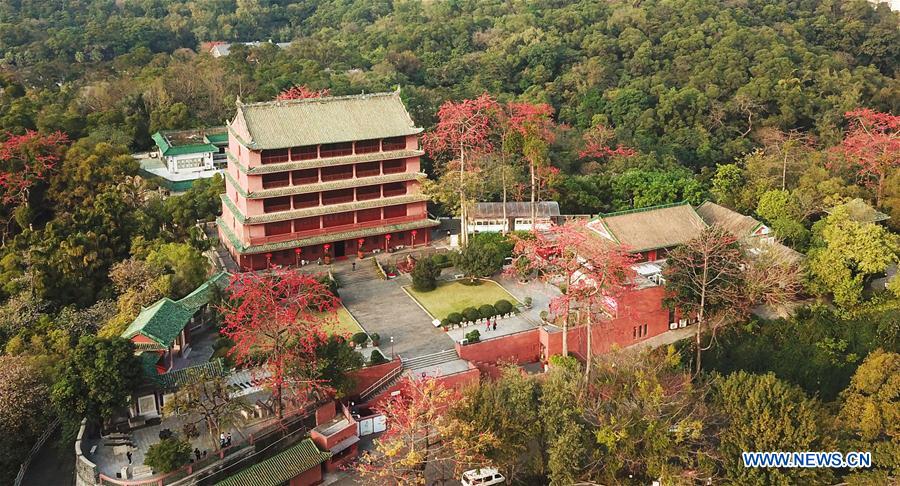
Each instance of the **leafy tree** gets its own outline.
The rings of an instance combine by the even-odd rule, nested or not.
[[[134,354],[133,342],[120,338],[104,339],[91,336],[83,336],[63,364],[63,369],[52,389],[52,402],[59,414],[71,422],[79,421],[84,417],[105,419],[110,417],[124,407],[128,405],[131,393],[140,383],[142,373],[140,364]]]
[[[475,429],[489,432],[497,439],[496,443],[485,452],[486,458],[499,467],[509,482],[542,472],[541,457],[539,449],[542,433],[538,411],[540,392],[540,386],[534,378],[521,373],[517,367],[509,366],[501,369],[501,375],[496,381],[486,381],[479,386],[470,388],[465,391],[465,399],[455,413],[459,419],[471,424]]]
[[[489,277],[501,270],[508,255],[507,247],[501,243],[484,238],[478,237],[473,238],[465,245],[457,256],[455,262],[456,266],[469,278],[470,282],[474,283],[476,279]]]
[[[161,441],[150,446],[145,455],[144,464],[152,468],[155,473],[166,473],[174,471],[191,461],[191,444],[186,440],[175,437],[170,437],[161,440]]]
[[[327,379],[320,374],[320,358],[317,352],[318,345],[326,339],[322,326],[335,321],[338,299],[314,277],[291,268],[264,273],[244,273],[235,277],[226,290],[228,301],[222,307],[224,323],[221,333],[236,343],[232,352],[237,365],[262,366],[270,373],[265,382],[272,389],[279,417],[283,416],[283,397],[286,392],[294,396],[304,397],[310,393],[330,390]]]
[[[241,412],[251,409],[250,405],[240,398],[232,398],[227,377],[215,375],[205,372],[193,377],[186,385],[181,386],[164,405],[163,412],[179,417],[183,424],[197,425],[204,422],[211,443],[216,444],[220,433],[230,427],[241,423],[243,419]]]
[[[447,412],[463,405],[464,399],[458,391],[446,387],[433,378],[421,379],[404,378],[400,385],[400,394],[389,397],[378,409],[387,419],[388,427],[384,434],[376,440],[374,452],[367,452],[357,469],[364,479],[378,483],[423,484],[430,479],[426,477],[430,466],[435,469],[438,481],[448,480],[446,466],[452,464],[452,478],[458,478],[462,472],[473,467],[484,467],[484,453],[495,445],[497,439],[492,433],[479,430],[472,424],[459,419],[452,413]]]
[[[755,212],[769,224],[777,236],[786,240],[795,246],[804,246],[809,236],[809,232],[803,224],[800,203],[792,194],[784,190],[773,190],[763,193]]]
[[[696,338],[696,357],[695,366],[698,375],[701,369],[702,335],[705,326],[709,326],[714,333],[717,327],[732,317],[743,315],[750,306],[744,292],[743,271],[744,259],[736,239],[725,230],[716,225],[703,230],[699,236],[669,252],[667,259],[667,265],[665,271],[667,302],[683,313],[696,315],[698,320]]]
[[[717,376],[713,381],[712,403],[720,412],[724,423],[719,436],[719,446],[723,470],[728,481],[743,484],[817,484],[829,482],[833,473],[827,469],[789,468],[746,468],[741,459],[741,453],[747,451],[825,451],[835,449],[829,430],[825,425],[827,419],[824,410],[818,401],[810,398],[799,388],[781,381],[772,374],[756,375],[741,371],[727,376]]]
[[[205,281],[209,271],[209,260],[196,249],[187,244],[179,243],[167,243],[149,252],[146,258],[147,264],[151,267],[159,270],[166,282],[160,284],[165,289],[165,293],[172,298],[180,298],[190,293]]]
[[[718,203],[724,206],[738,210],[740,213],[748,209],[739,204],[738,196],[746,183],[743,171],[740,166],[734,163],[717,165],[715,174],[712,179],[710,191]]]
[[[412,279],[412,283],[413,287],[416,291],[423,292],[434,290],[437,286],[437,280],[442,270],[432,258],[420,258],[416,263],[410,274]]]
[[[364,358],[360,353],[351,348],[346,338],[338,335],[330,335],[316,346],[317,364],[319,376],[326,380],[329,387],[335,390],[338,397],[343,397],[352,390],[355,384],[351,372],[362,367],[364,363]]]
[[[554,110],[549,104],[536,104],[525,102],[510,102],[505,106],[504,115],[509,131],[516,132],[521,139],[521,150],[523,158],[528,162],[530,181],[531,220],[535,221],[537,217],[536,209],[539,196],[538,191],[541,186],[541,176],[545,173],[542,169],[549,163],[549,148],[555,137],[555,126],[552,117]]]
[[[26,357],[0,356],[0,403],[4,404],[0,412],[0,428],[6,432],[7,436],[0,446],[0,478],[11,483],[16,474],[25,455],[33,443],[42,433],[50,421],[50,411],[45,405],[49,390],[45,380],[34,366],[30,365]]]
[[[900,409],[896,400],[900,392],[900,354],[888,352],[878,349],[870,354],[855,372],[848,388],[841,394],[841,403],[838,418],[840,429],[847,437],[849,447],[872,452],[875,471],[860,471],[856,474],[862,478],[870,478],[874,481],[888,482],[888,475],[896,477],[900,469]]]
[[[852,308],[862,301],[864,285],[874,276],[883,273],[889,265],[897,262],[900,257],[900,239],[881,226],[871,223],[862,223],[854,221],[850,218],[845,208],[838,207],[826,218],[816,223],[814,230],[816,241],[813,248],[809,253],[808,267],[812,277],[812,288],[821,293],[829,293],[833,296],[835,304],[846,309]]]
[[[179,196],[165,199],[164,204],[165,213],[168,219],[167,223],[171,223],[177,234],[183,235],[199,221],[213,221],[221,212],[221,200],[220,196],[224,191],[224,178],[218,174],[210,178],[196,180],[189,189]]]
[[[692,384],[690,372],[680,366],[679,356],[671,349],[652,352],[635,353],[615,352],[596,357],[586,392],[582,395],[580,409],[593,438],[593,453],[588,453],[586,461],[593,466],[587,471],[585,479],[602,484],[621,483],[633,478],[643,482],[661,478],[663,483],[672,484],[688,482],[694,477],[707,478],[714,475],[716,455],[711,433],[715,419],[702,399],[708,391],[704,383]]]

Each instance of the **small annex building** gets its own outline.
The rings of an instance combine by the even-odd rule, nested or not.
[[[601,214],[587,223],[587,227],[601,237],[623,245],[633,253],[640,255],[640,261],[654,261],[664,259],[667,252],[674,247],[683,244],[700,235],[707,225],[690,204],[683,202],[673,204]]]
[[[536,223],[532,224],[531,204],[527,202],[478,202],[467,213],[468,230],[470,233],[489,232],[529,231],[533,229],[542,230],[548,229],[551,225],[561,223],[561,218],[559,204],[555,201],[541,201],[536,203],[535,214]],[[504,205],[506,209],[504,220]]]
[[[159,181],[160,185],[173,192],[184,192],[190,188],[195,180],[212,177],[217,174],[221,174],[227,164],[226,151],[228,143],[227,129],[223,126],[218,127],[182,130],[158,131],[151,136],[156,148],[140,160],[141,171],[147,176]]]
[[[323,464],[331,457],[331,453],[320,451],[311,439],[306,438],[282,452],[275,455],[239,472],[231,477],[217,483],[216,486],[313,486],[321,483],[323,476]]]

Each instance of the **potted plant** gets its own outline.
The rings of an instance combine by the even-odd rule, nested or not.
[[[533,301],[531,297],[529,296],[527,297],[525,297],[523,302],[525,307],[525,308],[530,309],[532,306]]]
[[[547,311],[545,310],[543,311],[541,311],[539,315],[540,315],[541,320],[546,323],[549,315]]]
[[[351,339],[353,343],[359,347],[364,348],[366,347],[369,337],[365,332],[358,332],[353,335]]]
[[[372,333],[370,336],[372,343],[372,345],[376,347],[380,345],[380,335],[377,333]]]
[[[448,318],[445,318],[441,320],[441,328],[442,328],[444,332],[448,332],[451,324]]]

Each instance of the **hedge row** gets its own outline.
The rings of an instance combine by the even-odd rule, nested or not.
[[[505,316],[511,314],[515,308],[508,300],[502,299],[493,304],[487,304],[483,305],[478,308],[472,307],[468,307],[459,312],[450,313],[446,318],[442,319],[441,324],[443,327],[448,328],[455,325],[459,326],[463,324],[474,323],[483,319],[489,319],[496,316]]]

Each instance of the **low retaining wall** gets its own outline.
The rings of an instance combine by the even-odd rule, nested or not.
[[[517,364],[529,363],[539,361],[541,352],[540,329],[536,328],[516,333],[488,339],[475,343],[464,345],[456,343],[456,350],[461,358],[473,362],[495,363],[505,362]]]
[[[87,422],[87,419],[83,419],[76,438],[74,447],[76,456],[75,471],[75,486],[93,486],[99,483],[99,471],[96,465],[84,456],[83,443],[90,431],[90,427]]]

